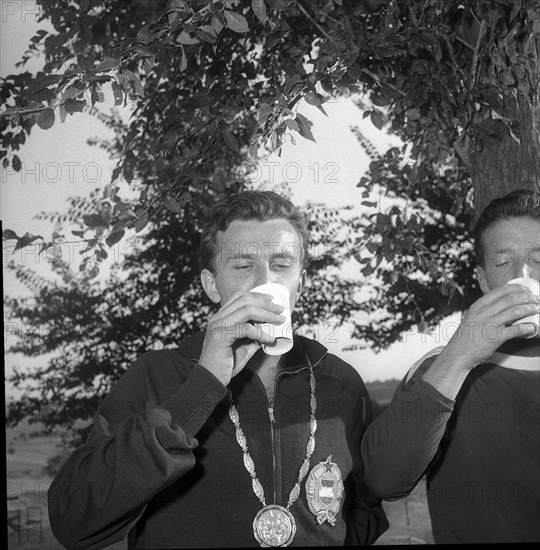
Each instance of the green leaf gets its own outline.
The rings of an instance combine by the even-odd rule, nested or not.
[[[39,114],[36,121],[38,125],[41,129],[46,130],[50,128],[54,125],[55,120],[55,116],[53,108],[44,108]]]
[[[79,100],[71,98],[70,98],[65,101],[64,106],[65,109],[67,113],[83,112],[84,107],[86,106],[86,102],[83,100]]]
[[[13,231],[8,229],[4,230],[3,230],[2,234],[4,239],[10,240],[13,239],[19,239],[18,235]]]
[[[155,57],[153,56],[148,56],[143,59],[143,67],[146,74],[150,73],[155,64]]]
[[[59,112],[60,122],[63,124],[65,121],[67,114],[66,108],[65,108],[64,104],[60,104],[59,107]]]
[[[48,102],[52,100],[56,99],[56,95],[52,89],[48,88],[44,88],[39,90],[36,92],[27,96],[27,100],[30,102],[34,102],[39,103]]]
[[[95,263],[90,269],[87,274],[88,278],[91,279],[97,277],[99,274],[99,268]]]
[[[269,116],[273,114],[273,110],[271,106],[267,103],[263,103],[260,107],[257,116],[258,123],[263,126],[269,117]]]
[[[363,187],[370,181],[368,177],[363,176],[357,184],[356,187]]]
[[[180,71],[182,72],[186,70],[188,64],[187,59],[187,58],[184,51],[182,49],[182,54],[180,64]]]
[[[176,41],[184,45],[192,45],[200,43],[198,42],[200,41],[195,38],[191,37],[186,31],[182,31],[176,38]]]
[[[211,20],[211,26],[214,32],[214,34],[219,35],[219,34],[223,28],[223,25],[221,21],[215,16],[213,16]]]
[[[259,20],[264,26],[268,18],[266,7],[264,0],[252,0],[251,6],[254,13]]]
[[[149,25],[147,24],[142,27],[138,32],[136,38],[139,42],[147,43],[149,39]]]
[[[313,91],[308,91],[304,96],[305,101],[309,104],[315,106],[319,107],[323,102],[323,97],[319,94]]]
[[[64,100],[71,98],[75,98],[78,97],[81,93],[81,89],[76,85],[70,85],[64,92],[62,95],[61,99]]]
[[[183,211],[181,206],[176,199],[172,198],[174,197],[167,196],[164,203],[166,208],[170,211],[174,213],[182,213]]]
[[[297,113],[295,120],[299,127],[299,134],[303,137],[314,142],[316,141],[311,131],[311,126],[312,128],[313,123],[307,119],[303,114]]]
[[[149,220],[148,212],[144,212],[141,217],[138,218],[135,222],[134,226],[135,230],[137,233],[143,230],[146,226]]]
[[[104,72],[109,71],[118,67],[119,62],[117,59],[113,58],[107,58],[104,60],[96,67],[95,72],[96,73]]]
[[[378,111],[373,110],[370,117],[371,121],[377,129],[382,130],[383,124],[384,126],[384,116]]]
[[[104,103],[104,95],[102,91],[100,86],[96,84],[96,85],[92,86],[91,91],[91,99],[92,107],[96,102],[100,103]]]
[[[236,138],[233,133],[229,130],[225,130],[223,133],[223,136],[225,144],[233,151],[238,151],[238,142]]]
[[[114,104],[115,106],[120,105],[122,104],[123,98],[123,93],[121,88],[117,81],[113,81],[111,85],[114,99]]]
[[[23,237],[18,238],[14,251],[18,251],[17,250],[25,247],[31,244],[36,240],[39,239],[43,239],[43,237],[39,235],[34,235],[27,232]]]
[[[206,25],[197,29],[196,34],[200,39],[212,44],[217,41],[217,36],[212,26]]]
[[[290,130],[294,130],[295,131],[300,132],[300,128],[298,124],[295,120],[291,119],[287,119],[286,121],[285,119],[285,124]]]
[[[61,75],[47,75],[38,79],[31,84],[28,89],[28,93],[31,94],[43,89],[48,88],[50,85],[58,83],[62,77]]]
[[[105,219],[100,216],[96,214],[92,214],[88,215],[83,215],[83,220],[86,225],[91,228],[104,227],[108,227],[108,223]]]
[[[131,84],[136,95],[141,96],[139,97],[144,97],[144,90],[141,82],[139,78],[136,74],[131,71],[127,69],[122,69],[122,73],[128,80]]]
[[[371,99],[374,105],[383,107],[384,106],[389,105],[390,101],[387,97],[382,94],[376,94],[371,97]]]
[[[249,31],[249,27],[247,21],[244,16],[235,12],[224,10],[224,14],[227,27],[231,30],[238,33],[245,33]]]
[[[106,244],[110,247],[111,247],[122,239],[125,233],[125,230],[121,230],[111,233],[105,240]]]
[[[16,155],[14,155],[11,163],[13,168],[15,172],[19,172],[21,170],[22,166],[22,164],[20,158]]]

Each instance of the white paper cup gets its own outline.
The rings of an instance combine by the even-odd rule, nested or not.
[[[540,283],[534,279],[525,277],[521,277],[519,278],[513,279],[506,284],[521,284],[525,286],[531,290],[535,296],[540,297]],[[518,320],[513,325],[521,324],[526,323],[533,323],[536,327],[536,331],[529,335],[525,336],[525,338],[532,338],[538,336],[540,325],[540,314],[534,314]]]
[[[265,333],[275,337],[275,341],[270,344],[263,344],[262,348],[265,353],[269,355],[281,355],[290,350],[293,346],[293,342],[290,303],[290,293],[288,288],[283,285],[276,283],[267,283],[254,288],[250,291],[271,295],[273,303],[283,306],[284,310],[279,314],[286,318],[282,324],[278,325],[267,323],[258,323],[256,326],[260,327]]]

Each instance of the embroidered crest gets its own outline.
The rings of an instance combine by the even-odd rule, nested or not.
[[[336,519],[336,515],[339,510],[344,489],[341,472],[337,464],[331,461],[332,454],[327,459],[314,466],[310,473],[306,482],[306,495],[310,511],[315,515],[319,524],[328,521],[331,525],[335,525]]]

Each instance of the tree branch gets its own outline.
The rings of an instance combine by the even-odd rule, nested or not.
[[[478,55],[482,38],[484,36],[487,25],[486,21],[482,18],[478,35],[475,46],[474,46],[472,63],[471,72],[471,77],[470,91],[474,85],[476,81],[477,70],[478,60]]]
[[[322,34],[332,42],[336,45],[337,43],[334,38],[331,37],[320,25],[307,11],[303,6],[302,4],[298,3],[297,5],[299,9],[317,28]]]

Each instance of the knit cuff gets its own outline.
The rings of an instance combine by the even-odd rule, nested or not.
[[[416,385],[421,393],[427,394],[430,398],[441,403],[445,409],[449,411],[449,412],[453,411],[455,401],[446,396],[441,393],[429,383],[419,377],[418,379],[413,379],[410,388],[414,387]]]
[[[195,436],[210,416],[218,403],[225,397],[227,389],[217,378],[204,367],[196,365],[189,376],[179,389],[161,405],[171,413],[173,426],[179,426],[188,434]]]

